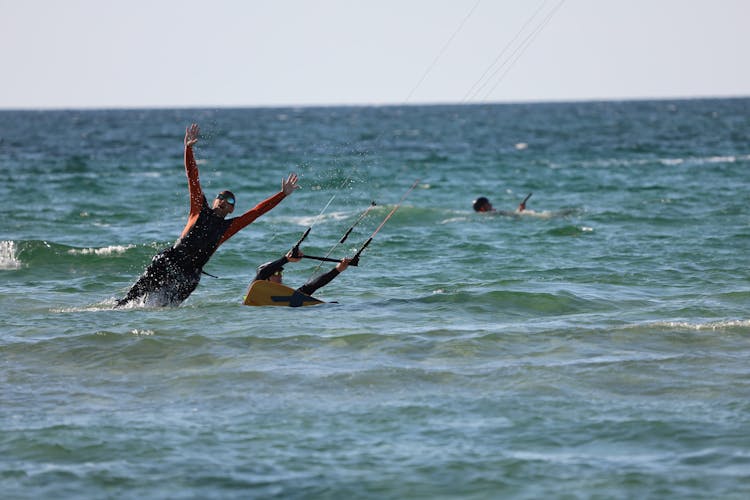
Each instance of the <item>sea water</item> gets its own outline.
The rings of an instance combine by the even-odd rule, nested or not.
[[[750,208],[750,99],[442,106],[229,109],[0,111],[0,441],[0,489],[6,498],[743,498],[750,496]],[[194,121],[202,128],[196,151],[203,187],[209,199],[225,188],[236,193],[238,215],[279,190],[283,176],[298,171],[302,188],[227,242],[215,253],[197,290],[180,307],[112,309],[155,254],[175,241],[186,223],[189,202],[182,157],[184,128]],[[352,256],[395,207],[360,260],[315,295],[328,304],[303,308],[249,308],[241,302],[258,265],[281,256],[312,226],[301,250],[311,255]],[[294,287],[334,264],[306,260],[286,266],[284,281]],[[486,195],[501,213],[475,214],[471,201]],[[343,244],[332,247],[374,200],[376,204]],[[529,192],[526,213],[512,213]]]

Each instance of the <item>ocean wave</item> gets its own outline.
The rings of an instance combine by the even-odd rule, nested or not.
[[[166,244],[154,243],[137,245],[133,244],[117,245],[109,245],[101,247],[78,247],[41,240],[21,240],[17,241],[0,241],[0,270],[32,269],[40,269],[68,264],[84,263],[109,262],[111,258],[124,259],[127,264],[136,262],[140,265],[146,257],[152,255],[156,251],[166,246]]]
[[[122,254],[136,246],[131,244],[129,245],[116,245],[99,248],[72,248],[68,250],[68,253],[74,255],[105,255]]]
[[[22,264],[17,257],[17,246],[15,241],[0,241],[0,270],[11,270],[20,268]]]
[[[50,309],[50,313],[59,314],[75,313],[86,312],[94,312],[110,310],[114,309],[116,302],[115,298],[111,297],[102,301],[92,304],[71,307],[55,308]],[[132,302],[122,308],[123,309],[128,309],[136,307]]]
[[[317,224],[323,224],[345,220],[355,217],[357,213],[354,211],[336,211],[336,212],[299,216],[288,216],[280,220],[301,226],[311,226]]]
[[[722,320],[702,322],[680,321],[657,321],[631,326],[634,328],[645,326],[681,330],[704,331],[718,331],[738,329],[745,329],[750,328],[750,320],[745,320],[736,319],[732,320]]]
[[[552,316],[588,312],[601,309],[601,305],[597,302],[579,297],[569,292],[547,293],[536,293],[521,291],[503,290],[481,291],[463,291],[453,292],[440,289],[431,294],[416,299],[417,303],[436,305],[444,305],[452,307],[459,304],[468,310],[480,310],[511,315],[530,315],[534,316],[547,315]],[[393,299],[389,302],[397,302],[409,299]]]
[[[557,210],[527,210],[523,212],[500,211],[492,213],[478,214],[469,209],[459,209],[443,206],[422,206],[406,204],[399,207],[388,222],[388,227],[428,227],[461,224],[473,221],[507,220],[507,218],[545,221],[557,219],[565,219],[582,214],[581,208],[568,208]],[[327,212],[321,214],[317,212],[303,215],[287,215],[274,218],[274,222],[303,227],[308,226],[318,226],[322,229],[336,226],[340,227],[342,231],[346,229],[347,225],[356,221],[365,209],[359,209],[352,210],[342,210]],[[374,230],[390,213],[396,207],[395,203],[374,206],[357,227],[357,231],[368,234]],[[580,226],[578,234],[593,231],[590,227]]]
[[[588,233],[592,233],[594,229],[588,226],[581,226],[570,225],[552,229],[547,232],[550,236],[580,236]]]
[[[460,211],[442,207],[427,207],[408,205],[400,205],[388,222],[388,227],[423,226],[439,225],[467,220],[474,212]],[[343,233],[349,224],[356,222],[367,208],[359,207],[353,210],[326,212],[321,215],[317,212],[305,215],[279,217],[276,221],[298,225],[302,227],[317,225],[324,227],[339,227]],[[374,206],[357,226],[356,232],[368,235],[387,217],[396,206],[394,203]]]
[[[487,212],[475,215],[479,217],[522,219],[526,218],[529,219],[548,220],[555,219],[561,219],[582,214],[581,208],[567,208],[559,210],[535,210],[531,209],[520,212],[514,211],[499,210],[495,212]],[[465,218],[456,218],[457,221],[463,221],[476,213],[465,211]]]
[[[657,164],[668,167],[675,166],[693,166],[710,165],[728,163],[737,163],[750,161],[750,155],[714,155],[712,156],[697,156],[675,157],[651,158],[602,158],[579,162],[574,166],[586,168],[604,168],[642,166]]]

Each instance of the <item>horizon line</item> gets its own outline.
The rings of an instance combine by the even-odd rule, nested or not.
[[[716,100],[748,99],[750,95],[735,94],[718,95],[666,96],[646,97],[642,96],[622,97],[567,98],[556,99],[520,100],[473,102],[445,101],[404,102],[360,103],[292,103],[255,104],[204,104],[144,105],[77,105],[25,106],[0,107],[0,111],[80,111],[176,110],[237,109],[287,109],[310,108],[367,108],[392,107],[447,106],[451,107],[464,106],[477,106],[553,104],[598,103],[615,102],[648,102],[671,101]]]

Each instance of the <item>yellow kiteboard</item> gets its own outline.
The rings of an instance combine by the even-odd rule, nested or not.
[[[281,284],[263,280],[253,281],[250,287],[243,303],[244,305],[253,306],[280,306],[295,307],[316,305],[324,302],[307,295]]]

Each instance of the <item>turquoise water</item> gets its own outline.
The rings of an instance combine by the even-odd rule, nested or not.
[[[0,323],[0,487],[7,498],[544,498],[746,498],[750,493],[750,279],[747,262],[750,245],[750,99],[721,100],[408,107],[0,112]],[[241,212],[279,189],[283,175],[299,171],[303,188],[223,245],[205,269],[211,274],[180,308],[112,308],[156,252],[175,240],[185,224],[189,204],[181,154],[184,127],[195,120],[203,130],[196,152],[206,193],[233,189]],[[249,308],[240,304],[257,265],[280,256],[312,225],[302,251],[324,255],[373,199],[377,205],[333,256],[353,255],[417,178],[417,186],[363,254],[360,266],[346,271],[316,295],[334,303],[310,308]],[[529,191],[528,213],[514,217],[473,213],[471,200],[485,194],[499,210],[513,210]],[[315,273],[317,262],[287,265],[285,282],[299,285]]]

